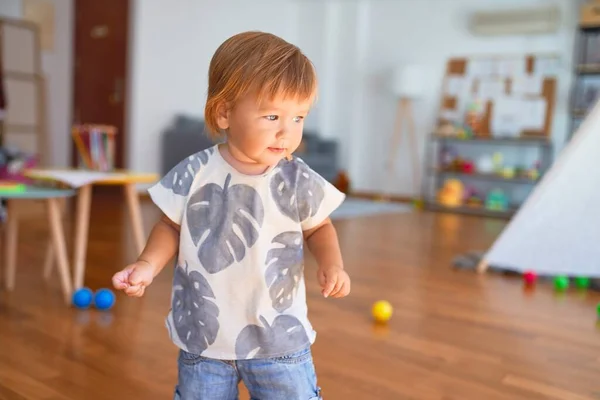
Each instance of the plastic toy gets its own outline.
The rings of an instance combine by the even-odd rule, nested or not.
[[[506,179],[510,179],[514,178],[516,174],[516,168],[505,166],[502,171],[502,176]]]
[[[600,302],[597,306],[597,315],[600,320]]]
[[[475,166],[474,162],[470,160],[466,160],[462,165],[462,172],[468,174],[473,174],[475,171]]]
[[[494,189],[488,193],[486,201],[486,208],[490,210],[497,211],[504,211],[508,209],[508,200],[506,196],[502,190],[498,189]]]
[[[89,308],[92,303],[93,297],[93,291],[86,287],[79,289],[74,292],[72,298],[72,302],[74,306],[81,309],[85,309]]]
[[[464,201],[467,206],[472,207],[481,207],[483,204],[483,200],[481,196],[475,187],[471,186],[467,186],[469,187],[465,188],[464,195]]]
[[[457,157],[457,152],[452,146],[444,145],[440,153],[440,157],[439,164],[443,170],[448,170],[452,168],[454,161]]]
[[[587,289],[590,285],[590,279],[586,277],[575,277],[574,280],[575,286],[580,289]]]
[[[503,170],[503,157],[502,153],[496,152],[495,152],[492,157],[493,163],[493,168],[497,173],[501,173]]]
[[[567,276],[556,276],[554,279],[554,285],[556,290],[558,291],[562,291],[566,290],[569,286],[569,280]]]
[[[477,161],[477,171],[481,173],[490,173],[494,172],[494,162],[492,156],[488,155],[482,155]]]
[[[477,135],[481,134],[482,124],[482,120],[484,109],[482,101],[474,101],[468,104],[467,111],[465,117],[466,126],[468,126],[473,135]]]
[[[535,284],[535,283],[537,279],[537,275],[532,271],[528,271],[523,275],[523,279],[525,283],[525,284],[529,286]]]
[[[391,317],[393,313],[393,309],[390,303],[384,300],[379,301],[375,302],[372,308],[372,315],[374,319],[378,322],[388,322]]]
[[[450,179],[445,181],[444,185],[438,193],[438,201],[443,205],[449,207],[457,207],[461,205],[463,200],[464,192],[464,186],[460,180]]]
[[[94,301],[95,307],[101,310],[108,310],[114,305],[115,301],[115,296],[113,292],[109,289],[100,289],[95,293],[94,297]]]

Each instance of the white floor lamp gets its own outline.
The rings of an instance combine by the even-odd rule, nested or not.
[[[396,166],[397,156],[403,134],[403,127],[405,126],[409,142],[412,165],[413,187],[416,198],[420,200],[420,170],[421,166],[416,134],[414,126],[413,104],[414,100],[421,96],[422,92],[423,76],[422,70],[419,66],[413,65],[405,65],[394,70],[391,88],[393,94],[397,101],[396,114],[396,119],[389,149],[388,158],[386,164],[386,169],[393,182],[397,179]]]

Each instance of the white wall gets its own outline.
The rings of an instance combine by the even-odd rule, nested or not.
[[[316,107],[306,121],[307,129],[317,129],[324,137],[340,139],[342,167],[349,171],[354,190],[363,191],[386,191],[404,195],[413,195],[408,151],[403,147],[398,156],[398,179],[392,183],[384,173],[384,157],[374,155],[386,149],[394,124],[395,102],[386,86],[391,68],[405,62],[422,64],[427,72],[426,95],[416,105],[416,125],[422,157],[426,135],[432,130],[437,113],[445,64],[449,57],[485,54],[509,54],[533,52],[557,52],[562,58],[553,134],[557,147],[561,148],[567,135],[568,101],[571,79],[571,62],[577,10],[576,2],[569,0],[316,0],[261,0],[250,3],[240,0],[211,1],[207,0],[182,0],[165,7],[163,0],[134,0],[132,73],[129,124],[129,166],[136,170],[160,171],[160,135],[176,113],[203,116],[208,65],[215,48],[230,35],[244,30],[255,29],[273,32],[300,46],[315,64],[319,75],[320,93]],[[473,37],[467,29],[467,16],[471,10],[551,4],[560,4],[562,22],[560,32],[543,36]]]
[[[13,18],[20,18],[22,14],[21,0],[4,0],[0,2],[0,16],[4,17]]]
[[[296,4],[279,0],[260,0],[249,2],[245,0],[229,0],[216,2],[211,0],[181,0],[167,3],[163,0],[134,0],[134,16],[133,20],[129,120],[128,124],[129,140],[128,149],[129,167],[136,170],[157,172],[161,171],[160,152],[161,134],[176,114],[181,113],[202,117],[205,103],[209,62],[216,48],[226,39],[236,33],[247,30],[260,30],[272,32],[292,42],[296,41],[298,16]]]
[[[406,195],[413,194],[411,179],[409,146],[405,139],[397,161],[398,180],[393,183],[385,173],[383,157],[372,156],[386,150],[393,127],[395,114],[395,103],[386,86],[391,68],[404,63],[415,63],[423,65],[427,73],[426,94],[415,106],[416,124],[422,158],[426,135],[432,130],[438,110],[445,64],[449,57],[485,54],[523,54],[529,52],[557,52],[562,59],[554,123],[553,139],[560,149],[567,137],[568,101],[571,79],[571,62],[577,11],[577,4],[568,0],[454,0],[450,1],[432,0],[363,0],[355,2],[334,2],[338,7],[338,16],[342,21],[343,40],[333,45],[328,51],[337,54],[326,68],[340,72],[327,77],[337,80],[326,84],[339,90],[323,94],[323,101],[336,103],[333,122],[322,125],[328,136],[335,136],[345,143],[345,166],[349,171],[354,189],[364,191],[385,191]],[[490,38],[472,36],[467,29],[467,16],[470,11],[478,9],[496,9],[501,7],[530,6],[536,4],[559,4],[562,11],[561,30],[556,34],[540,36],[514,36]],[[350,45],[345,40],[354,41]],[[349,128],[348,121],[353,121]]]
[[[72,117],[72,55],[73,5],[72,0],[51,0],[55,8],[54,49],[42,51],[42,69],[46,79],[47,91],[47,106],[48,142],[51,147],[51,154],[50,161],[55,166],[62,167],[70,165],[70,151],[71,147],[70,132]],[[19,19],[23,17],[23,12],[21,0],[1,0],[0,5],[0,16],[4,16]]]

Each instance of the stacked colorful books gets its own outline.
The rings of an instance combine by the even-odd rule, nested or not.
[[[104,125],[84,124],[72,126],[72,136],[79,155],[79,166],[86,169],[105,172],[115,169],[115,137],[117,130],[115,126]]]

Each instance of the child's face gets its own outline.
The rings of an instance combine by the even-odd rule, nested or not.
[[[227,140],[230,151],[239,161],[263,165],[273,165],[277,163],[283,158],[295,151],[301,142],[304,119],[307,115],[312,103],[312,98],[304,101],[293,98],[278,97],[272,100],[264,100],[262,104],[258,104],[255,96],[248,95],[238,101],[233,109],[227,111],[219,116],[219,126],[223,129],[228,129]]]

